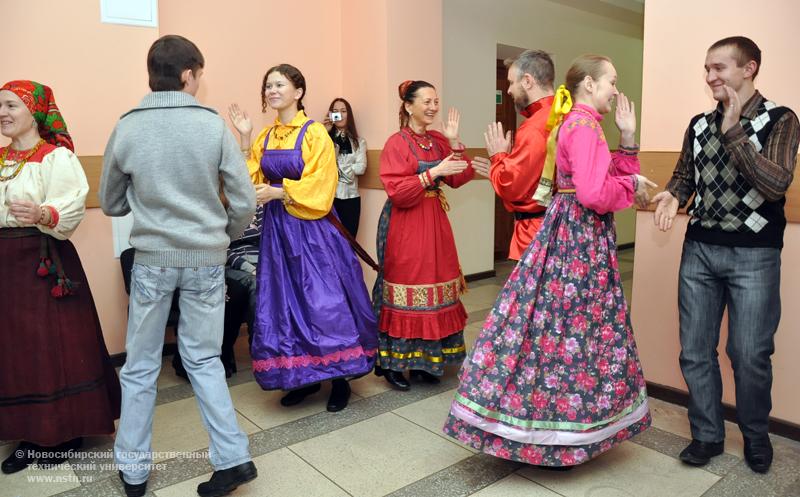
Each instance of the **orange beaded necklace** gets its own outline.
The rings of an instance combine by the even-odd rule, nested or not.
[[[22,160],[18,162],[16,168],[13,173],[7,176],[0,176],[0,182],[10,181],[17,176],[28,161],[39,149],[46,140],[40,139],[37,143],[26,155]],[[4,151],[0,160],[0,168],[5,167],[5,162],[11,148],[9,144]]]

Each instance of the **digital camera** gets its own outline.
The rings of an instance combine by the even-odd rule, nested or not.
[[[342,114],[339,112],[331,112],[330,115],[330,120],[333,122],[341,121],[342,119]]]

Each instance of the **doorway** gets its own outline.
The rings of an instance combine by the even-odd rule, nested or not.
[[[517,118],[513,101],[507,93],[509,85],[507,78],[507,69],[503,59],[499,58],[496,61],[496,111],[495,120],[503,125],[503,130],[512,130],[512,144],[516,128]],[[507,211],[499,197],[495,196],[494,250],[494,261],[503,261],[508,258],[509,246],[514,231],[514,219],[513,214]]]

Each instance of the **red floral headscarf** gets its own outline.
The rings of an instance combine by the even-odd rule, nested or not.
[[[38,124],[38,130],[41,137],[47,142],[57,146],[63,146],[74,152],[74,146],[70,135],[67,130],[66,124],[55,102],[52,90],[48,86],[29,80],[18,80],[9,82],[1,87],[0,91],[5,90],[15,93],[23,102],[29,110]]]

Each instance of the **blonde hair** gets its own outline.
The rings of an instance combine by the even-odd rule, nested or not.
[[[575,97],[579,86],[586,76],[590,76],[593,80],[597,80],[603,75],[605,67],[605,62],[612,63],[611,59],[601,55],[587,54],[578,57],[572,63],[565,77],[565,85],[573,97]]]

